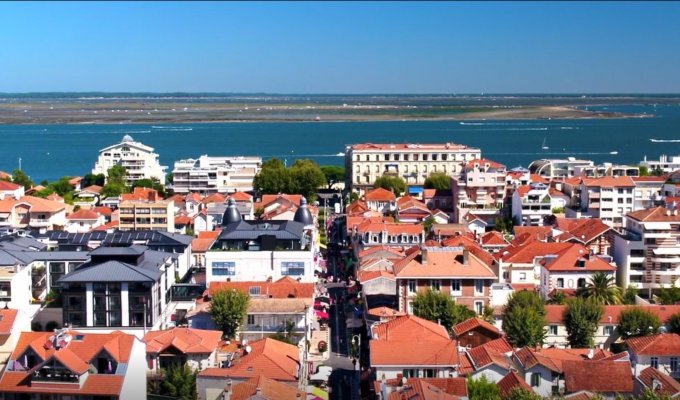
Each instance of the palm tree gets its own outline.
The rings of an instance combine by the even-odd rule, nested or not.
[[[604,305],[613,305],[622,303],[622,296],[620,287],[616,285],[614,276],[606,274],[602,272],[597,272],[591,276],[590,281],[583,287],[579,288],[577,294],[585,298],[592,298],[596,303]]]

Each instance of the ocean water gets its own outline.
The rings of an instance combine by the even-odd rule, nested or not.
[[[528,165],[531,161],[542,158],[562,158],[571,156],[601,162],[636,164],[645,156],[656,160],[661,154],[680,155],[680,104],[589,106],[588,110],[599,110],[654,114],[654,118],[612,119],[549,120],[429,121],[378,122],[237,123],[160,125],[0,125],[0,170],[10,171],[18,167],[20,157],[22,169],[35,181],[55,180],[64,175],[83,175],[91,171],[101,148],[119,142],[126,133],[136,140],[153,147],[160,156],[160,162],[171,170],[175,160],[198,157],[203,154],[215,156],[258,155],[264,158],[280,157],[290,165],[296,158],[311,158],[320,164],[342,165],[345,158],[337,156],[348,144],[368,142],[383,143],[429,143],[452,142],[481,148],[483,156],[504,164],[509,168]],[[548,150],[542,150],[544,140]]]

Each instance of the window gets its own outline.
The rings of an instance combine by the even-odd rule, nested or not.
[[[281,262],[281,275],[304,275],[305,271],[304,266],[304,262]]]
[[[255,324],[255,320],[254,315],[248,314],[247,317],[247,324],[249,325],[253,325]]]
[[[424,161],[428,161],[428,154],[423,154],[422,160]]]
[[[385,161],[389,161],[390,159],[390,154],[384,154],[384,159]]]
[[[531,376],[531,386],[534,387],[539,387],[540,385],[540,377],[541,379],[540,373],[532,373]]]
[[[612,335],[613,331],[613,326],[609,325],[607,325],[603,327],[603,331],[604,335],[608,336]]]
[[[549,335],[556,336],[558,332],[558,326],[556,325],[550,325],[549,328]]]
[[[525,281],[526,279],[526,274],[525,272],[521,272],[519,275],[520,282],[521,281]]]
[[[417,289],[417,285],[415,280],[408,280],[408,293],[415,293]]]
[[[484,281],[480,279],[476,279],[475,282],[475,293],[476,295],[483,294]]]
[[[439,280],[431,280],[430,283],[431,290],[440,291],[441,281]]]
[[[95,283],[93,286],[93,320],[94,326],[122,326],[121,313],[121,295],[120,284],[116,283]]]
[[[483,302],[479,301],[478,301],[474,303],[474,305],[475,311],[477,315],[482,315],[484,306],[483,307]]]
[[[580,288],[585,287],[586,283],[586,282],[585,278],[579,278],[577,281],[577,287]]]
[[[451,292],[453,293],[460,294],[461,290],[461,281],[458,279],[453,279],[455,280],[451,280]]]
[[[658,369],[658,357],[651,357],[651,361],[650,363],[652,368]]]
[[[11,301],[11,282],[9,281],[2,281],[4,282],[0,282],[0,300],[8,302]]]
[[[212,275],[224,276],[229,275],[235,275],[235,262],[230,261],[228,262],[212,262]]]
[[[557,278],[556,282],[556,286],[559,288],[564,288],[564,279],[562,278]]]
[[[676,357],[671,357],[670,360],[670,368],[671,372],[677,372],[678,370],[678,358]]]
[[[260,295],[260,287],[258,286],[253,286],[249,287],[249,295],[253,296],[254,295]]]
[[[404,154],[404,161],[409,161],[409,154]]]
[[[645,238],[645,244],[648,245],[652,245],[656,244],[656,242],[655,238]]]

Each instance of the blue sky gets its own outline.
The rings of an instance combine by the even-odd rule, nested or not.
[[[197,2],[0,3],[0,92],[59,91],[102,91],[324,93],[620,93],[680,93],[680,3],[676,2],[430,2],[333,2],[267,2],[261,3]]]

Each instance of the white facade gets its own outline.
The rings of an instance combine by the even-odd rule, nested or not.
[[[260,170],[262,163],[262,157],[212,157],[203,155],[196,159],[188,159],[175,161],[173,172],[173,190],[177,193],[197,192],[202,194],[221,193],[230,193],[238,191],[253,191],[253,179]]]
[[[641,166],[646,166],[651,173],[652,170],[659,169],[666,173],[670,173],[680,169],[680,155],[676,156],[671,156],[670,158],[666,155],[662,155],[659,157],[659,161],[655,161],[647,160],[646,155],[640,163]]]
[[[168,168],[160,165],[158,159],[159,155],[153,152],[154,149],[139,142],[134,141],[131,136],[126,135],[120,143],[109,146],[100,150],[98,159],[92,171],[93,174],[103,174],[108,177],[108,170],[115,165],[121,165],[127,170],[127,184],[132,185],[136,180],[156,178],[160,183],[165,184],[165,169]]]
[[[549,194],[549,186],[538,183],[530,185],[529,190],[525,190],[523,186],[514,191],[512,202],[512,217],[517,224],[527,226],[544,226],[544,217],[552,215],[552,208],[564,207],[564,200],[559,198],[554,201]]]
[[[129,359],[120,394],[120,399],[141,399],[146,398],[147,392],[146,365],[146,344],[138,337],[134,339]]]
[[[316,265],[314,246],[311,250],[293,251],[210,251],[205,252],[206,268],[206,282],[221,281],[265,281],[270,277],[275,281],[286,276],[290,276],[295,279],[300,278],[301,282],[315,282],[314,270]],[[219,272],[214,270],[219,265]]]
[[[408,185],[423,185],[427,177],[434,172],[440,172],[450,175],[459,175],[463,164],[470,160],[481,158],[481,150],[477,148],[471,148],[464,145],[450,143],[438,144],[370,144],[348,145],[345,154],[346,178],[346,187],[360,191],[372,186],[376,179],[384,175],[398,176],[404,179]]]
[[[623,227],[623,216],[631,211],[635,211],[634,206],[635,193],[634,195],[635,185],[631,179],[632,185],[627,187],[606,187],[598,185],[590,185],[585,182],[581,184],[581,209],[593,218],[600,218],[604,224],[614,227]]]
[[[71,233],[84,233],[89,232],[94,229],[105,224],[106,223],[104,215],[100,215],[95,219],[68,219],[67,225],[66,225],[64,230]]]

